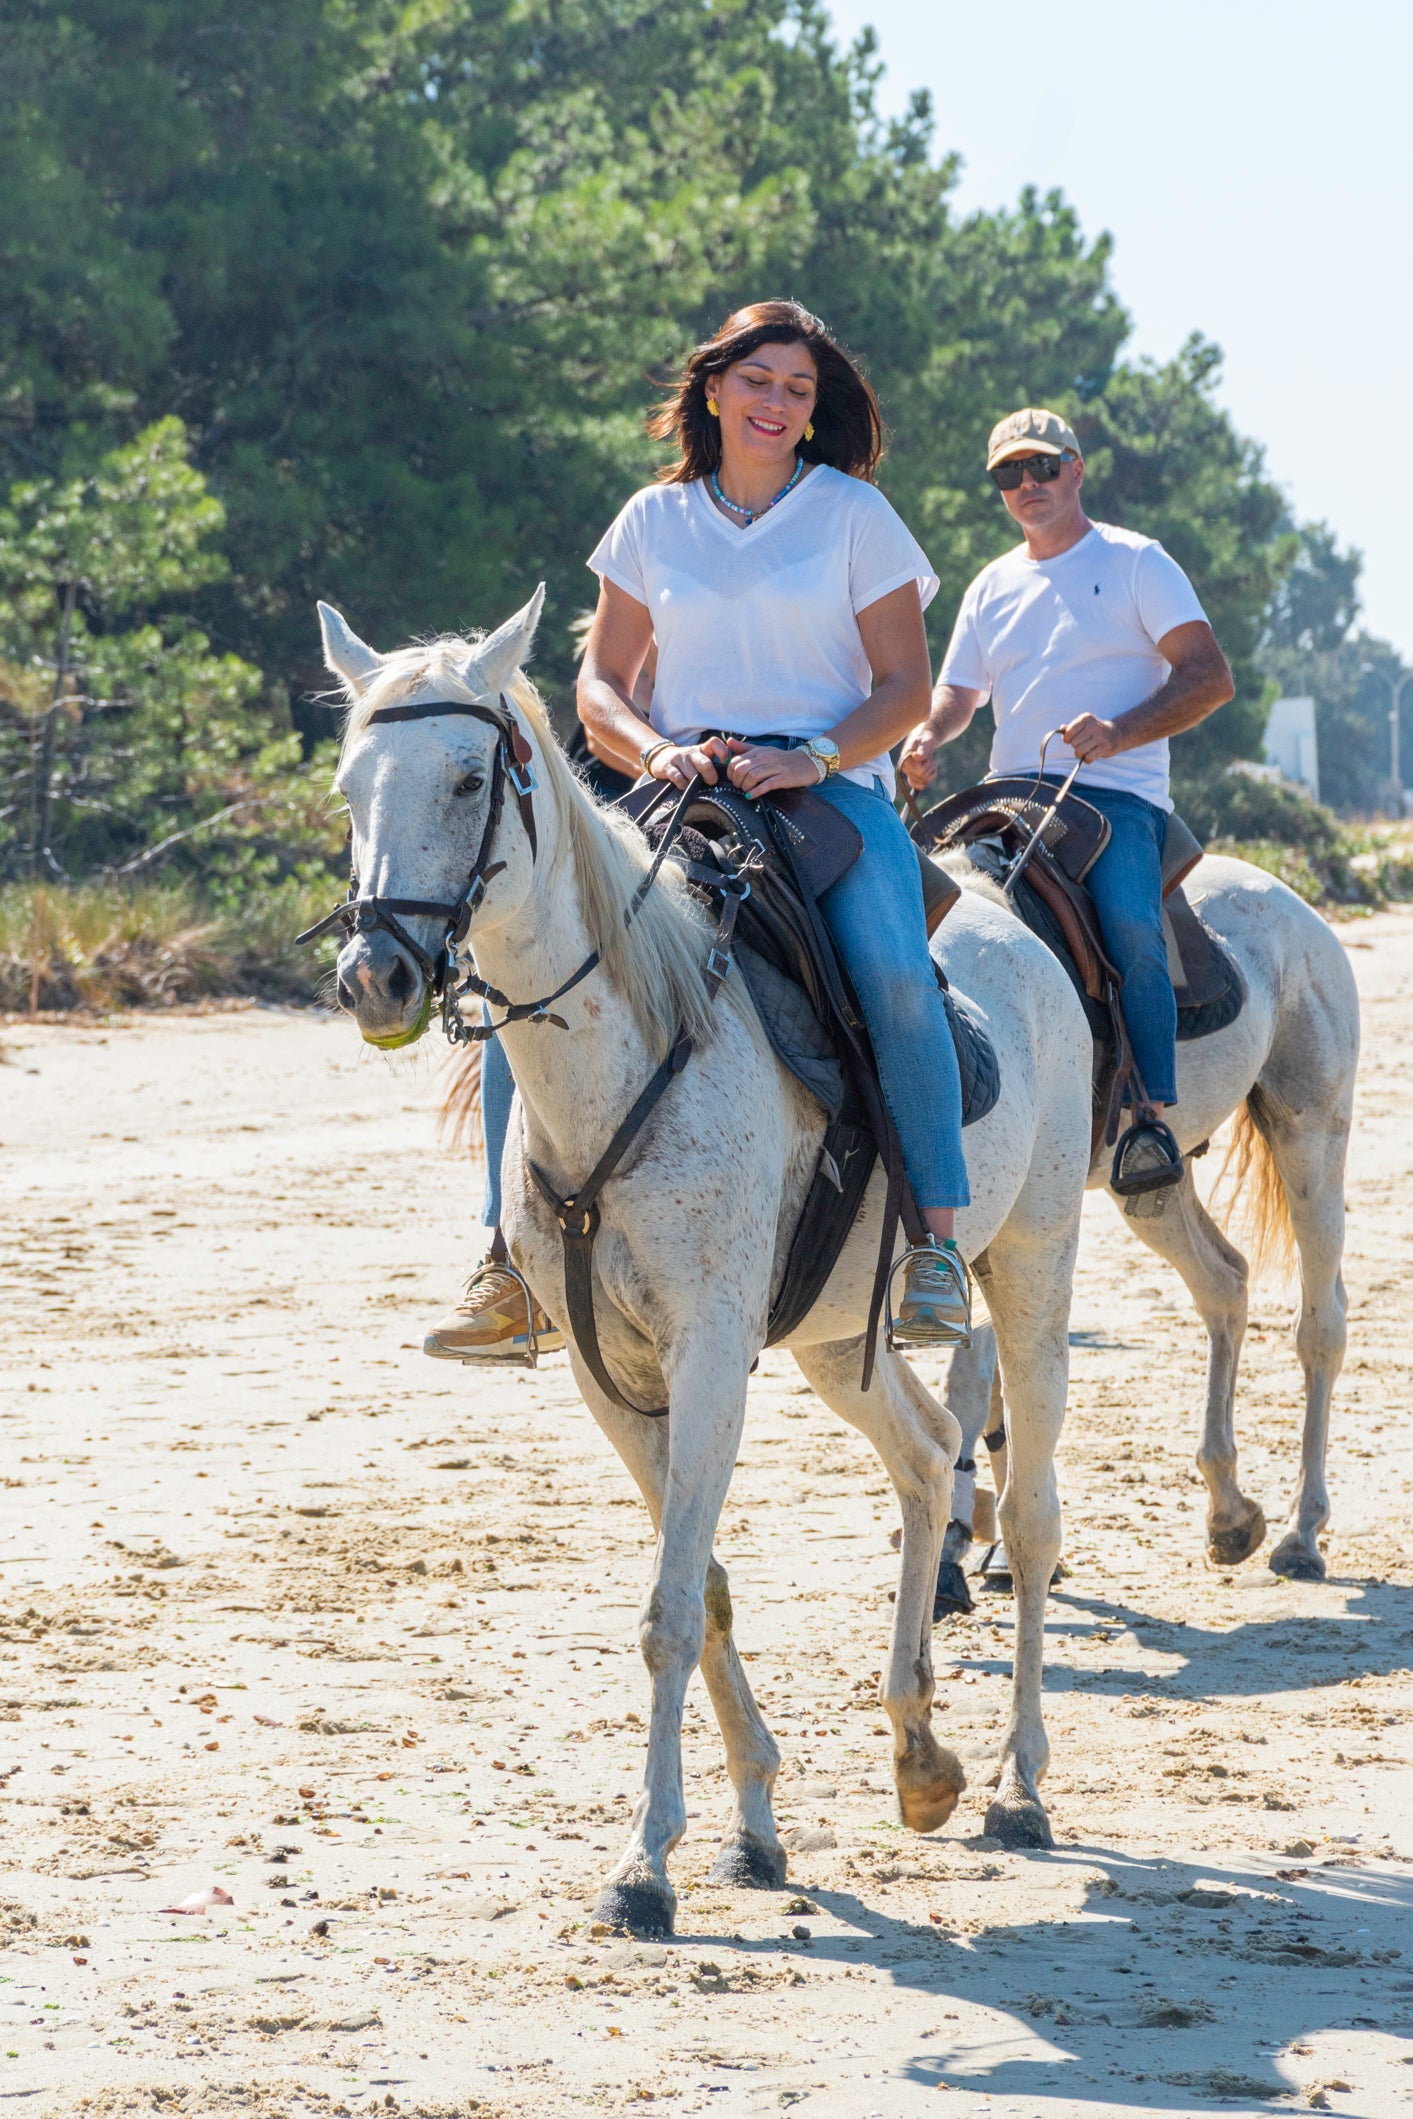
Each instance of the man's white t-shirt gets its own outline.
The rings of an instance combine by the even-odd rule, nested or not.
[[[984,567],[964,595],[939,681],[991,696],[996,723],[990,771],[1005,775],[1036,772],[1044,735],[1086,711],[1108,720],[1137,706],[1165,681],[1170,669],[1156,643],[1178,625],[1206,618],[1189,578],[1157,541],[1119,527],[1095,523],[1077,545],[1052,560],[1032,560],[1023,545]],[[1076,785],[1124,790],[1169,811],[1169,744],[1164,738],[1083,766]],[[1067,745],[1055,741],[1046,753],[1046,769],[1067,771],[1074,758]]]
[[[650,721],[657,732],[681,742],[713,729],[810,737],[827,734],[871,693],[873,680],[856,615],[907,582],[916,582],[924,608],[939,586],[930,562],[886,498],[874,486],[822,465],[811,470],[785,499],[743,530],[722,517],[703,482],[645,487],[629,499],[588,560],[588,567],[648,607],[659,648]],[[895,779],[886,753],[848,770],[847,776],[869,787],[876,774],[891,794]]]

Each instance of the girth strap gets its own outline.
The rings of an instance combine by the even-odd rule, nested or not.
[[[526,1159],[533,1181],[559,1222],[563,1243],[566,1303],[571,1336],[601,1391],[621,1409],[654,1418],[666,1416],[670,1407],[647,1408],[636,1405],[618,1389],[604,1362],[597,1335],[593,1291],[593,1250],[601,1219],[597,1197],[675,1076],[683,1070],[693,1050],[690,1038],[680,1035],[628,1112],[586,1181],[572,1194],[561,1196],[535,1161]]]

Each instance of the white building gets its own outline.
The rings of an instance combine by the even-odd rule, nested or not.
[[[1306,696],[1278,698],[1271,707],[1265,734],[1265,763],[1279,770],[1286,779],[1305,785],[1314,800],[1319,801],[1319,769],[1314,698]]]

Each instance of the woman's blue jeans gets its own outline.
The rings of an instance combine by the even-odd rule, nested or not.
[[[970,1198],[961,1140],[961,1089],[955,1050],[929,952],[917,854],[904,826],[877,780],[871,789],[837,775],[823,784],[818,792],[852,822],[865,840],[859,860],[820,900],[820,908],[862,1007],[875,1051],[883,1094],[900,1139],[905,1166],[919,1209],[965,1207]],[[483,1050],[482,1109],[486,1147],[487,1184],[481,1220],[492,1228],[501,1220],[500,1166],[514,1084],[500,1043],[491,1039]]]
[[[1149,1098],[1155,1103],[1176,1103],[1175,1052],[1177,1013],[1161,917],[1161,869],[1168,814],[1156,805],[1126,791],[1080,786],[1075,791],[1104,815],[1111,825],[1111,839],[1085,879],[1095,903],[1108,953],[1123,979],[1122,1004],[1137,1067]]]

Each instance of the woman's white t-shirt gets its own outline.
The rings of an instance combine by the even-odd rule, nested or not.
[[[873,682],[856,615],[911,580],[925,608],[939,585],[929,560],[879,489],[826,466],[816,466],[784,500],[743,530],[723,517],[703,483],[646,486],[628,501],[588,560],[590,569],[648,607],[659,648],[650,721],[661,734],[683,742],[711,729],[804,736],[826,735],[871,693]],[[847,770],[847,776],[869,786],[877,775],[891,794],[894,775],[887,754]]]

